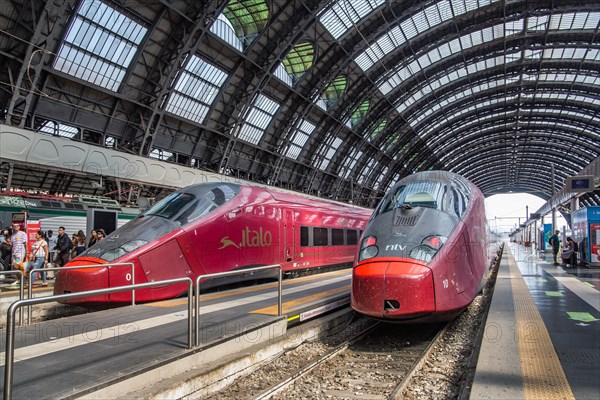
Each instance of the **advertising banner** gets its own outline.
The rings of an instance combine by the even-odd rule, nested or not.
[[[26,233],[27,235],[27,246],[29,252],[31,251],[33,243],[36,241],[36,233],[41,229],[41,225],[40,221],[27,221]]]
[[[552,224],[544,224],[544,249],[550,251],[552,250],[552,246],[549,244],[549,240],[552,235]]]
[[[591,263],[600,263],[600,223],[590,223],[590,229],[591,259]]]

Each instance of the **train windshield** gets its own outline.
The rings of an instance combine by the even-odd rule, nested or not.
[[[81,254],[100,258],[106,261],[111,262],[133,251],[146,244],[158,239],[195,220],[210,213],[218,207],[232,200],[240,191],[240,185],[215,183],[195,185],[173,193],[155,205],[137,218],[129,222],[89,248]]]
[[[422,207],[442,210],[443,199],[446,191],[446,185],[442,183],[429,181],[417,181],[398,186],[395,190],[390,192],[384,197],[373,215],[381,214],[401,207],[408,208]]]
[[[183,191],[175,192],[156,204],[143,214],[145,216],[155,216],[162,217],[175,222],[181,226],[191,222],[209,213],[218,207],[226,203],[235,197],[239,191],[239,185],[223,184],[194,185]]]

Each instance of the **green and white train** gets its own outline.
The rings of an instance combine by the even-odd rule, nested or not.
[[[52,230],[56,233],[59,226],[63,226],[68,234],[76,233],[80,230],[84,231],[87,237],[93,227],[87,228],[88,210],[109,210],[117,212],[117,227],[121,226],[138,216],[139,208],[121,207],[117,201],[107,197],[95,196],[80,196],[70,199],[59,199],[47,197],[13,194],[0,194],[0,227],[9,227],[15,216],[25,214],[28,221],[40,221],[42,231]]]

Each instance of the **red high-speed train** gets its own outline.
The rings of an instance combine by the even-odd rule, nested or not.
[[[189,276],[194,280],[201,275],[280,263],[285,274],[292,275],[302,271],[327,267],[351,267],[360,236],[372,211],[361,208],[256,186],[227,183],[204,183],[190,186],[174,192],[141,215],[118,229],[71,261],[66,266],[97,265],[101,268],[59,271],[53,293],[59,294],[132,284],[129,267],[101,267],[109,263],[133,262],[135,266],[135,284]],[[160,287],[136,291],[136,301],[145,302],[171,298],[182,295],[187,289],[186,284],[173,284]],[[89,297],[67,301],[73,303],[131,302],[131,292]],[[203,287],[232,282],[222,279],[203,283]],[[231,279],[252,279],[248,276]]]
[[[453,173],[441,171],[428,171],[414,174],[402,179],[393,186],[377,206],[365,229],[353,270],[351,303],[354,310],[368,316],[384,320],[430,322],[452,319],[469,305],[484,285],[488,266],[489,236],[483,195],[475,185],[463,177]]]

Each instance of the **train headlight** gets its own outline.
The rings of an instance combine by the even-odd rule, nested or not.
[[[440,250],[447,240],[447,237],[443,236],[435,235],[431,235],[423,239],[420,245],[416,247],[411,250],[409,256],[414,259],[420,260],[426,262],[430,262],[437,252]]]
[[[432,235],[427,237],[423,240],[421,244],[424,245],[428,246],[436,250],[436,251],[440,249],[445,243],[447,241],[447,237],[435,235]]]
[[[411,258],[429,263],[432,259],[435,254],[438,251],[426,245],[421,245],[414,248],[410,251],[409,256]]]
[[[360,261],[371,258],[375,257],[378,253],[379,250],[376,244],[378,240],[373,236],[368,236],[362,240],[359,255],[359,259]]]

